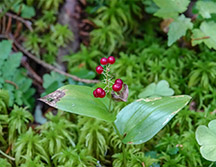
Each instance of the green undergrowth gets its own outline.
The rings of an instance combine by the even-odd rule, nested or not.
[[[173,120],[152,139],[144,144],[126,146],[127,167],[186,167],[198,167],[216,166],[202,157],[199,151],[199,146],[195,138],[195,130],[200,125],[206,125],[215,118],[216,96],[216,60],[215,43],[208,36],[215,36],[213,29],[215,28],[215,11],[205,7],[209,5],[215,6],[215,1],[201,1],[191,9],[197,16],[195,21],[183,14],[187,8],[188,0],[183,0],[180,8],[176,9],[174,3],[179,2],[166,0],[166,5],[160,5],[161,0],[142,0],[138,1],[122,0],[87,0],[87,6],[82,9],[92,23],[92,29],[89,33],[90,42],[88,46],[81,44],[78,52],[62,56],[66,71],[81,78],[90,79],[102,79],[96,74],[95,69],[98,65],[100,58],[112,55],[116,58],[116,63],[112,65],[111,72],[129,86],[129,94],[128,101],[116,103],[115,112],[119,112],[122,107],[136,99],[147,96],[140,93],[152,88],[152,84],[156,86],[163,80],[168,83],[167,89],[172,92],[168,95],[188,94],[193,98],[190,105],[178,113]],[[22,53],[13,51],[11,41],[3,40],[0,44],[0,164],[4,167],[16,166],[27,167],[31,166],[40,167],[54,166],[63,167],[73,167],[108,166],[121,167],[123,163],[122,143],[110,125],[105,122],[91,118],[69,114],[65,112],[52,110],[41,116],[46,117],[44,124],[37,124],[31,112],[35,109],[35,97],[47,95],[65,84],[82,85],[88,84],[75,81],[53,71],[42,76],[44,91],[40,94],[32,84],[32,80],[28,76],[28,71],[21,66]],[[39,0],[41,1],[31,0],[14,2],[5,0],[0,6],[0,10],[13,12],[23,18],[32,21],[33,32],[23,28],[22,34],[25,40],[23,46],[34,55],[52,65],[59,67],[56,61],[59,47],[66,47],[67,43],[74,40],[74,35],[67,25],[62,25],[57,22],[59,11],[64,2],[60,0]],[[164,32],[161,23],[164,19],[173,19],[168,31]],[[180,28],[183,30],[175,35],[175,30]],[[103,85],[100,83],[95,85],[91,84],[89,86],[97,87]],[[174,13],[168,8],[175,8]],[[199,38],[206,37],[207,40]]]
[[[12,45],[10,41],[3,40],[0,44],[0,51],[1,49],[0,58],[0,89],[3,89],[8,91],[10,95],[9,102],[9,106],[13,106],[13,104],[24,105],[25,105],[32,108],[35,100],[31,97],[35,94],[35,90],[32,86],[32,81],[31,79],[27,77],[27,70],[19,66],[21,65],[22,53],[18,52],[16,53],[12,53]]]
[[[5,165],[28,166],[29,164],[33,164],[36,166],[78,166],[82,167],[87,166],[103,165],[108,166],[121,166],[123,159],[121,150],[122,144],[120,140],[108,123],[91,118],[73,115],[60,111],[55,114],[51,111],[46,114],[47,121],[43,125],[39,125],[35,128],[29,124],[33,121],[33,117],[26,108],[14,106],[12,111],[1,109],[1,117],[4,117],[4,121],[0,119],[0,130],[2,138],[0,138],[1,147],[0,148],[3,153],[10,147],[10,150],[8,156],[15,158],[15,161],[8,159],[2,154],[2,160]],[[196,127],[201,124],[206,124],[215,117],[215,113],[209,113],[192,111],[186,108],[176,116],[176,118],[154,138],[144,144],[138,145],[129,145],[126,147],[127,153],[127,160],[128,166],[142,166],[143,162],[147,166],[159,166],[162,164],[166,166],[208,166],[210,163],[202,158],[199,152],[199,148],[194,136]],[[2,105],[6,105],[7,99],[1,97]]]

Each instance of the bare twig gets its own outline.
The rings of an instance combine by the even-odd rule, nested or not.
[[[86,0],[80,0],[81,4],[85,6],[87,5],[87,4]]]
[[[16,15],[12,14],[8,12],[5,14],[5,15],[12,18],[21,22],[31,31],[33,31],[32,26],[31,28],[32,23],[28,20],[26,20]]]
[[[7,26],[6,33],[9,33],[11,28],[12,19],[13,18],[9,17]]]
[[[36,73],[28,63],[27,61],[27,57],[23,56],[21,63],[27,70],[31,78],[32,77],[35,81],[36,79],[36,83],[37,82],[40,84],[44,83],[43,82],[42,78]]]
[[[91,35],[87,32],[85,31],[80,31],[80,35],[85,36],[89,37],[87,36]]]
[[[0,38],[6,39],[7,38],[9,37],[3,34],[0,34]]]
[[[23,25],[21,22],[17,21],[16,29],[14,35],[15,40],[19,35],[22,29]]]
[[[12,145],[9,145],[9,146],[5,153],[8,154],[9,154],[9,153],[11,149]]]
[[[90,83],[97,83],[100,81],[98,80],[94,80],[82,79],[74,75],[72,75],[63,71],[62,71],[51,65],[39,59],[35,56],[29,52],[21,45],[14,39],[12,35],[10,35],[9,38],[12,39],[17,48],[37,63],[41,65],[45,68],[51,71],[54,71],[70,78],[71,78],[76,81],[87,83],[89,84]]]
[[[82,22],[82,23],[89,24],[94,27],[97,25],[91,21],[87,19],[83,19]]]
[[[192,41],[196,40],[209,39],[211,37],[209,36],[203,36],[205,37],[197,38],[193,38]]]
[[[4,15],[2,18],[2,32],[5,32],[6,28],[6,17]]]
[[[5,82],[11,84],[12,85],[17,89],[19,89],[18,85],[15,83],[9,80],[5,80]]]

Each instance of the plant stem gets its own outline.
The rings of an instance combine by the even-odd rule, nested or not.
[[[109,76],[108,78],[109,74],[109,64],[106,70],[105,77],[105,83],[108,87],[108,91],[110,99],[109,106],[109,112],[111,112],[110,109],[111,111],[111,106],[112,98],[111,98],[112,96],[110,90],[110,81],[108,80]],[[122,144],[123,160],[123,167],[126,167],[127,162],[126,155],[126,150],[125,147],[126,149],[125,145],[126,146],[123,142]],[[117,134],[121,140],[122,142],[123,138],[123,137],[120,133],[117,127],[113,121],[112,124]]]
[[[2,151],[0,149],[0,153],[4,156],[10,159],[11,160],[15,161],[15,158],[12,157],[8,155]]]
[[[208,166],[211,167],[214,165],[214,162],[213,162]]]
[[[126,167],[127,163],[127,161],[126,156],[127,158],[126,153],[126,148],[125,150],[126,146],[123,142],[122,144],[122,148],[123,154],[123,166]]]
[[[110,87],[109,74],[109,66],[110,68],[109,64],[106,69],[105,78],[105,83],[108,89],[107,94],[109,98],[109,112],[111,112],[111,108],[112,98]]]
[[[109,112],[111,112],[111,98],[110,96],[109,108]]]
[[[122,148],[123,156],[123,166],[126,167],[127,161],[126,156],[127,158],[126,153],[126,146],[123,142],[122,144]],[[121,135],[114,122],[112,124],[114,128],[115,129],[117,134],[120,138],[122,141],[123,139],[123,137]]]
[[[112,124],[114,128],[115,129],[117,134],[120,138],[121,139],[122,139],[119,131],[116,126],[114,122]]]

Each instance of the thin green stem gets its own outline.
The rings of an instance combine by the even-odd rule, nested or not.
[[[121,140],[122,138],[119,131],[116,126],[114,122],[112,124],[114,128],[115,129],[117,134],[120,138]]]
[[[109,106],[109,112],[111,112],[111,104],[112,102],[111,95],[110,93],[110,97]]]
[[[107,93],[108,91],[110,101],[109,102],[109,112],[111,112],[111,104],[112,100],[111,97],[112,97],[110,89],[110,85],[111,81],[109,79],[109,70],[110,66],[108,65],[106,69],[106,72],[104,74],[105,78],[105,82],[106,86],[108,89]],[[127,162],[126,157],[126,146],[123,142],[122,144],[123,160],[123,166],[126,167]],[[113,122],[112,124],[117,134],[120,138],[122,141],[123,139],[123,137],[120,133],[115,123]]]
[[[127,161],[126,156],[127,158],[126,153],[126,146],[123,142],[122,144],[122,148],[123,154],[123,166],[126,167],[127,163]]]
[[[107,66],[106,71],[106,86],[107,84],[109,89],[108,75],[109,71],[108,72],[109,66]]]
[[[111,97],[112,95],[111,94],[110,87],[109,74],[109,64],[106,69],[105,78],[105,82],[106,86],[105,89],[107,87],[108,88],[107,92],[109,99],[109,112],[111,112],[111,105],[112,101]]]
[[[122,144],[122,148],[123,156],[123,167],[126,167],[127,161],[126,156],[127,158],[126,153],[126,146],[123,142]],[[122,137],[119,131],[114,122],[112,124],[114,128],[115,129],[117,134],[120,138],[122,141],[123,139],[123,135]]]
[[[4,156],[7,157],[7,158],[12,160],[15,161],[15,158],[12,157],[8,155],[2,151],[0,149],[0,153]]]
[[[214,165],[214,162],[213,162],[208,166],[211,167]]]

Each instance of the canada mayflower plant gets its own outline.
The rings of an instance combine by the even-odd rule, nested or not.
[[[99,74],[104,76],[104,81],[105,87],[99,87],[95,89],[87,86],[69,85],[64,86],[58,89],[52,93],[46,96],[41,98],[40,100],[55,108],[65,111],[81,115],[103,120],[111,123],[115,131],[121,140],[123,144],[122,143],[123,159],[122,166],[126,166],[127,162],[125,149],[125,145],[130,144],[141,144],[149,140],[154,136],[177,114],[183,107],[187,105],[191,98],[190,96],[184,95],[162,97],[146,98],[137,99],[133,102],[127,105],[123,108],[117,114],[114,112],[114,104],[121,101],[126,102],[128,97],[128,86],[119,78],[115,79],[110,73],[110,69],[116,60],[113,56],[107,58],[103,57],[100,61],[101,65],[96,67],[96,72]]]

